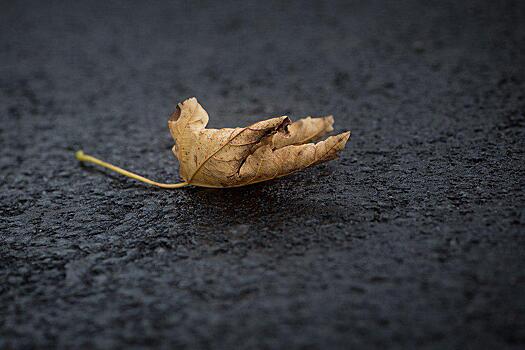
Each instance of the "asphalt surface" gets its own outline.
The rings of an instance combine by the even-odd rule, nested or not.
[[[116,348],[329,349],[366,348],[517,349],[525,345],[525,63],[525,1],[365,1],[322,2],[223,2],[28,2],[2,1],[0,12],[0,349],[58,348]],[[188,188],[169,191],[152,188],[76,161],[72,154],[79,149],[160,181],[176,182],[179,175],[166,122],[177,102],[195,95],[210,114],[210,127],[242,126],[269,116],[335,115],[337,132],[350,128],[353,136],[340,159],[279,180],[231,190]]]

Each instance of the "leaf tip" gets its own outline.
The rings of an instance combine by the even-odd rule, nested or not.
[[[198,104],[197,99],[194,97],[190,97],[181,102],[177,104],[176,109],[172,114],[169,119],[169,122],[175,122],[180,118],[181,114],[183,108],[189,106],[189,104]]]
[[[343,141],[345,145],[346,144],[348,140],[349,140],[351,135],[351,131],[346,131],[340,134],[341,136],[341,141]]]
[[[176,122],[179,118],[181,114],[181,111],[180,104],[176,106],[176,109],[172,114],[169,119],[169,122]]]

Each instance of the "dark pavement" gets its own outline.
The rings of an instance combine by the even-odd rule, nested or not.
[[[111,348],[332,349],[365,348],[517,349],[525,346],[525,1],[363,1],[335,2],[255,2],[1,1],[0,17],[0,349],[61,348]],[[190,188],[169,191],[156,189],[76,161],[73,155],[77,148],[161,182],[176,182],[179,172],[166,122],[177,102],[195,95],[210,114],[210,127],[243,126],[268,116],[335,114],[336,132],[350,128],[353,136],[340,159],[272,182],[229,190]]]

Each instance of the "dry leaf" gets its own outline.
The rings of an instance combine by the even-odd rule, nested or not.
[[[285,116],[261,121],[244,128],[205,129],[209,119],[207,113],[194,97],[179,104],[169,121],[169,128],[176,142],[173,151],[180,163],[180,175],[187,184],[206,187],[238,187],[277,178],[319,163],[337,158],[338,153],[343,149],[350,136],[350,132],[345,132],[317,143],[308,143],[333,130],[333,117],[313,118],[309,117],[293,123]]]
[[[209,116],[195,98],[191,98],[179,104],[169,121],[169,128],[175,140],[174,152],[180,162],[180,174],[184,181],[180,183],[162,183],[154,181],[87,154],[80,150],[75,153],[76,160],[95,164],[142,182],[158,187],[173,189],[191,185],[222,188],[243,186],[280,177],[316,164],[337,158],[338,153],[343,149],[350,136],[350,132],[345,132],[317,143],[306,143],[316,139],[333,130],[332,126],[334,121],[332,116],[317,118],[308,117],[293,123],[286,116],[264,120],[244,128],[205,129]]]

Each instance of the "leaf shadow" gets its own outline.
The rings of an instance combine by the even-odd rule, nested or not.
[[[286,179],[278,179],[243,187],[223,189],[199,188],[195,187],[188,190],[191,207],[195,209],[194,216],[199,218],[199,226],[204,227],[215,227],[239,225],[246,225],[269,228],[279,228],[287,222],[290,216],[300,217],[302,209],[294,204],[302,198],[300,191],[292,190],[295,185],[294,176]]]
[[[215,227],[230,225],[255,225],[260,228],[278,229],[290,224],[291,221],[297,222],[311,220],[323,221],[327,212],[343,216],[341,204],[333,203],[333,195],[326,193],[318,181],[319,177],[319,172],[311,169],[301,173],[293,174],[287,177],[242,187],[225,189],[215,189],[194,187],[187,189],[189,204],[193,211],[192,215],[199,218],[199,225]]]

